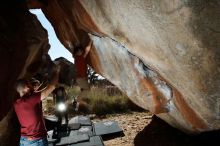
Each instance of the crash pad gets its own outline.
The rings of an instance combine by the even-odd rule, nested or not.
[[[94,131],[96,135],[101,136],[108,135],[112,135],[120,133],[123,133],[123,130],[119,127],[118,122],[114,121],[106,121],[102,122],[94,123]]]
[[[56,143],[56,146],[68,145],[73,144],[84,142],[88,141],[86,142],[88,142],[90,138],[89,137],[87,134],[79,134],[81,135],[77,134],[77,132],[75,131],[71,131],[69,136],[65,137],[62,137],[58,143]]]
[[[75,144],[69,145],[72,146],[104,146],[104,144],[102,138],[99,136],[94,136],[90,137],[89,141],[85,142],[83,142]]]
[[[90,136],[94,136],[95,134],[93,130],[93,127],[91,126],[81,126],[81,128],[77,130],[77,134],[80,134],[78,135],[82,134],[86,134]]]
[[[82,127],[83,126],[91,126],[92,124],[92,123],[89,117],[87,116],[77,116],[73,118],[68,122],[71,123],[80,123]]]

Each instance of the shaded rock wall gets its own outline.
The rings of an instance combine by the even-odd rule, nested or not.
[[[26,7],[24,3],[18,2],[7,1],[0,5],[0,32],[1,30],[0,39],[0,67],[1,65],[0,74],[0,85],[1,89],[0,96],[0,145],[16,145],[17,141],[13,139],[19,137],[18,131],[18,125],[15,116],[13,116],[12,107],[13,99],[16,95],[13,88],[15,82],[17,78],[23,77],[27,77],[33,74],[37,69],[40,63],[42,54],[47,52],[49,48],[47,32],[41,25],[35,16],[29,13],[28,9]]]
[[[68,86],[72,86],[76,83],[75,78],[76,80],[76,73],[75,66],[73,63],[62,57],[56,58],[53,62],[51,59],[49,55],[47,54],[45,54],[41,57],[43,58],[40,64],[38,69],[34,75],[32,77],[44,83],[44,85],[48,85],[46,84],[51,81],[53,76],[54,70],[56,65],[53,63],[56,62],[58,63],[60,67],[59,78],[59,83]]]
[[[188,132],[198,133],[197,132],[219,129],[220,125],[218,118],[219,112],[220,78],[219,73],[220,63],[219,38],[220,20],[218,19],[220,15],[219,4],[217,0],[206,1],[206,0],[191,1],[185,0],[160,1],[150,0],[136,0],[138,1],[116,0],[111,1],[105,0],[62,0],[48,0],[48,5],[42,8],[43,12],[55,28],[56,33],[63,44],[71,51],[77,43],[84,43],[84,35],[90,32],[90,37],[93,41],[93,48],[90,54],[90,62],[94,69],[120,88],[123,91],[138,105],[157,114],[157,105],[154,104],[156,97],[162,102],[170,100],[167,105],[171,110],[167,113],[157,115],[173,126]]]

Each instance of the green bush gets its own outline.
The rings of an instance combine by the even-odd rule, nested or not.
[[[106,88],[96,87],[92,87],[89,93],[88,93],[90,100],[89,108],[91,113],[99,115],[111,114],[116,113],[123,113],[128,112],[132,110],[140,110],[140,108],[134,105],[125,94],[119,93],[118,93],[115,95],[109,95],[107,92]],[[79,88],[75,87],[67,89],[67,92],[68,96],[72,98],[77,96],[79,94],[80,90]]]

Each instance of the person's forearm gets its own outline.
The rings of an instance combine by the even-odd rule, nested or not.
[[[56,84],[58,84],[59,75],[60,67],[61,66],[56,66],[56,67],[52,75],[52,80],[51,81],[45,90],[41,92],[41,100],[42,100],[47,97],[48,97],[48,96],[55,88]]]
[[[92,41],[90,39],[90,41],[86,48],[85,47],[85,52],[83,57],[84,57],[85,59],[88,54],[90,50],[92,45]]]

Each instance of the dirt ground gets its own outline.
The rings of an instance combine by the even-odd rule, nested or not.
[[[123,137],[119,137],[111,140],[104,141],[105,146],[134,146],[134,139],[139,132],[143,130],[146,125],[151,121],[151,117],[152,115],[147,112],[132,112],[130,113],[124,114],[120,114],[108,115],[107,117],[97,118],[94,119],[93,122],[104,121],[112,120],[117,121],[124,132],[124,136]]]
[[[172,127],[162,120],[155,116],[151,117],[153,116],[148,112],[131,112],[131,113],[107,115],[103,117],[94,117],[93,122],[103,121],[107,121],[112,120],[117,121],[124,132],[124,136],[115,138],[110,140],[104,141],[105,146],[196,146],[200,145],[205,146],[220,146],[220,130],[217,131],[207,132],[197,135],[188,135]],[[50,109],[46,112],[49,113],[54,110]]]
[[[124,131],[124,137],[119,137],[111,140],[105,141],[104,140],[105,146],[199,146],[197,145],[206,146],[219,146],[220,144],[220,130],[217,131],[207,132],[197,135],[188,135],[172,127],[165,122],[155,116],[151,117],[151,114],[150,114],[146,112],[131,112],[133,113],[125,114],[117,114],[108,116],[104,118],[99,119],[95,119],[92,121],[100,121],[100,120],[104,121],[113,120],[118,121],[118,122],[120,126]]]

